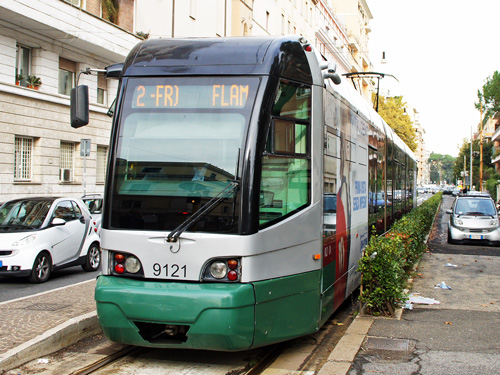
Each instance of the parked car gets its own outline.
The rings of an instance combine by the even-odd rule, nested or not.
[[[499,218],[494,201],[489,196],[471,195],[461,195],[456,198],[451,209],[446,211],[450,216],[448,227],[448,243],[456,243],[460,241],[485,242],[496,245],[500,245],[500,235]]]
[[[60,197],[40,197],[11,200],[0,206],[0,275],[20,276],[29,277],[30,282],[41,283],[47,281],[54,270],[80,264],[85,271],[96,271],[101,264],[100,240],[86,205],[79,199]]]
[[[333,193],[325,193],[324,196],[324,235],[329,236],[336,233],[336,219],[337,199],[337,195]]]
[[[103,196],[99,194],[93,194],[89,195],[85,195],[81,198],[88,208],[94,222],[97,234],[100,234],[103,203]]]

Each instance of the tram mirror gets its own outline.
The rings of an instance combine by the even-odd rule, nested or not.
[[[84,85],[80,85],[72,89],[70,95],[70,112],[71,126],[74,128],[78,128],[87,125],[89,122],[89,103],[88,86]]]
[[[330,78],[333,82],[333,83],[337,85],[341,83],[341,79],[339,75],[336,73],[337,65],[335,62],[324,62],[324,63],[320,65],[322,72],[323,79],[327,79]]]
[[[339,75],[335,73],[336,74],[334,74],[330,77],[334,83],[335,84],[337,85],[341,83],[341,79]]]

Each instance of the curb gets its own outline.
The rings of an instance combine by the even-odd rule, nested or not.
[[[54,352],[71,345],[85,338],[98,334],[102,332],[98,322],[96,310],[78,317],[72,318],[56,327],[51,329],[29,341],[18,346],[0,355],[0,371],[6,371],[20,366],[25,363],[37,358]]]
[[[342,375],[347,374],[349,370],[375,319],[374,317],[362,316],[357,316],[351,324],[332,352],[323,366],[318,373],[318,375]]]

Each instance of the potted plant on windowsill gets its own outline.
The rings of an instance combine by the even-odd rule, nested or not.
[[[41,78],[39,77],[35,77],[35,78],[33,82],[33,86],[35,90],[38,90],[39,88],[42,84]]]
[[[38,90],[42,83],[40,77],[38,77],[34,75],[28,75],[27,82],[28,85],[27,86],[28,88],[32,88],[36,90]]]
[[[21,81],[25,79],[25,77],[21,74],[16,74],[15,84],[18,86],[19,86]]]

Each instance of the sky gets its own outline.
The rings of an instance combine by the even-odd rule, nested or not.
[[[500,25],[498,19],[500,12],[500,0],[366,0],[373,17],[370,24],[371,29],[369,47],[369,55],[375,72],[395,75],[397,80],[387,76],[380,80],[380,91],[388,90],[391,96],[402,95],[405,102],[419,112],[420,122],[425,131],[424,138],[428,152],[457,156],[465,137],[469,142],[472,128],[477,129],[481,116],[474,104],[478,101],[477,93],[486,81],[496,70],[500,70]],[[387,64],[381,64],[383,50],[385,53]]]

